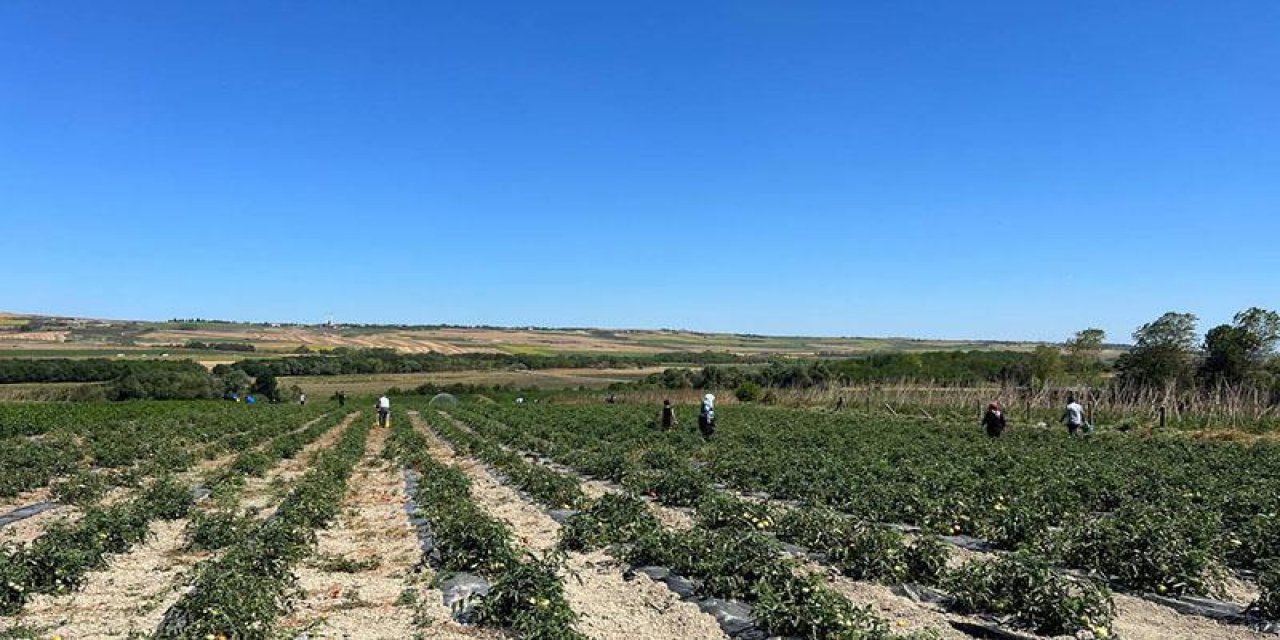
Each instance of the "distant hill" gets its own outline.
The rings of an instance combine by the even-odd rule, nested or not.
[[[158,356],[163,353],[207,360],[230,360],[245,357],[250,346],[255,353],[295,353],[304,350],[320,351],[336,348],[386,348],[403,352],[548,354],[565,353],[649,353],[718,351],[746,354],[835,357],[890,352],[957,350],[1030,350],[1043,343],[967,340],[927,340],[899,338],[768,336],[745,334],[704,333],[678,330],[509,327],[465,327],[441,325],[308,325],[276,323],[245,323],[198,319],[160,322],[57,317],[0,312],[0,357]],[[1112,356],[1124,347],[1112,346]]]

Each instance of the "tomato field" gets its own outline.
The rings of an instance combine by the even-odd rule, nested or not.
[[[636,405],[442,403],[400,398],[391,428],[376,428],[371,416],[333,406],[247,405],[215,401],[0,405],[0,628],[2,637],[343,638],[951,638],[982,637],[1263,638],[1279,631],[1280,464],[1273,444],[1200,443],[1177,435],[1148,437],[1109,433],[1074,439],[1051,429],[1013,430],[989,440],[975,427],[918,419],[740,405],[721,408],[717,433],[707,441],[685,425],[661,431],[655,407]]]

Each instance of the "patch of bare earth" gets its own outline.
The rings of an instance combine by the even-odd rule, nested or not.
[[[248,478],[241,494],[242,508],[261,510],[269,506],[281,498],[283,489],[300,476],[310,467],[312,459],[317,453],[335,445],[345,431],[360,414],[351,412],[339,424],[306,446],[293,457],[282,461],[269,473],[260,478]]]
[[[29,543],[42,535],[52,524],[61,520],[73,522],[79,519],[81,512],[79,508],[69,505],[59,505],[49,510],[10,524],[0,530],[0,544],[10,544],[21,545]]]
[[[1136,597],[1123,594],[1112,594],[1117,609],[1114,627],[1117,637],[1128,640],[1261,640],[1277,636],[1260,633],[1238,625],[1225,625],[1203,617],[1183,615],[1169,608]]]
[[[305,632],[314,637],[337,638],[408,638],[418,631],[424,617],[430,618],[429,638],[476,638],[478,633],[452,621],[438,591],[421,585],[423,577],[414,570],[421,554],[414,529],[403,508],[406,498],[400,468],[379,458],[387,437],[387,429],[372,429],[363,459],[350,480],[340,517],[329,529],[319,532],[316,554],[295,572],[305,596],[298,601],[293,612],[282,623],[292,633]]]
[[[67,504],[59,504],[51,509],[10,524],[0,530],[0,544],[7,543],[20,545],[30,543],[45,533],[52,524],[61,521],[74,523],[84,516],[84,510],[79,506]],[[135,488],[114,487],[97,503],[102,506],[108,506],[128,499],[138,492]]]
[[[121,638],[133,633],[150,634],[158,625],[166,610],[177,598],[181,575],[210,554],[184,551],[186,520],[152,523],[148,540],[128,553],[112,558],[108,569],[91,574],[84,589],[69,595],[59,596],[40,595],[33,598],[14,622],[43,634],[59,635],[65,638]]]
[[[629,580],[624,578],[625,567],[604,552],[569,553],[563,578],[566,601],[579,616],[578,629],[589,637],[604,640],[699,638],[725,638],[714,618],[701,612],[694,604],[682,601],[667,588],[642,575]],[[420,416],[411,414],[413,422],[429,439],[432,456],[465,472],[472,482],[472,497],[486,512],[508,524],[523,547],[535,551],[547,551],[558,542],[560,525],[541,510],[524,499],[513,489],[499,482],[484,466],[472,459],[457,455],[425,425]]]
[[[29,490],[9,498],[0,499],[0,513],[7,513],[15,509],[29,505],[49,500],[51,494],[49,486],[45,486],[40,488]]]

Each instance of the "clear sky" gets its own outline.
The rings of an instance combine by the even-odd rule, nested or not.
[[[1137,325],[1169,310],[1195,312],[1208,326],[1247,306],[1280,307],[1280,4],[1271,0],[1159,1],[607,2],[169,2],[6,0],[0,6],[0,310],[126,318],[207,317],[252,320],[429,322],[680,328],[787,334],[1054,339],[1093,324],[1124,341]]]

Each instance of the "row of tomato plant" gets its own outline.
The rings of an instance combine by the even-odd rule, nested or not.
[[[511,424],[485,415],[502,412],[463,409],[458,412],[467,422],[517,447],[540,451],[590,473],[611,479],[672,506],[695,506],[699,525],[713,531],[767,532],[779,540],[822,553],[828,563],[853,579],[893,583],[908,581],[939,587],[953,596],[957,610],[1013,617],[1017,623],[1047,634],[1087,632],[1099,637],[1109,635],[1115,610],[1106,588],[1088,580],[1074,580],[1052,570],[1045,561],[1023,554],[968,564],[956,570],[947,570],[948,549],[935,537],[922,535],[909,543],[900,532],[827,509],[801,506],[780,508],[756,501],[745,501],[719,491],[706,471],[693,466],[682,452],[698,446],[682,433],[655,434],[648,424],[585,433],[546,419],[553,410],[506,414]]]
[[[48,485],[52,480],[90,467],[99,470],[129,470],[129,473],[105,477],[143,477],[184,470],[201,458],[210,459],[224,453],[237,451],[319,415],[323,409],[280,405],[247,406],[235,403],[205,401],[193,402],[81,403],[17,403],[0,405],[0,473],[0,499]]]
[[[593,502],[582,499],[577,504],[582,509],[563,525],[559,546],[567,551],[581,551],[608,547],[633,566],[659,565],[698,583],[698,592],[705,597],[740,600],[750,604],[757,625],[772,635],[785,637],[828,638],[893,638],[885,621],[866,608],[857,606],[827,587],[819,576],[799,574],[796,563],[785,557],[777,540],[760,534],[754,526],[739,528],[701,525],[681,532],[664,529],[643,501],[633,495],[609,495]],[[579,479],[530,462],[514,451],[492,442],[486,435],[447,426],[440,430],[457,446],[491,463],[509,477],[550,476],[556,479],[535,486],[580,486]],[[558,492],[549,497],[527,490],[534,499],[551,508],[561,508]],[[470,424],[487,419],[464,409],[458,412]]]
[[[578,639],[585,638],[574,628],[577,618],[565,599],[562,580],[558,574],[562,560],[553,553],[540,558],[518,550],[509,526],[489,515],[472,501],[470,479],[456,468],[442,463],[432,457],[428,439],[407,421],[398,421],[393,427],[387,454],[421,475],[418,487],[412,498],[421,516],[429,523],[437,567],[443,573],[469,572],[482,576],[491,582],[490,590],[475,608],[475,622],[508,630],[520,637]]]
[[[110,482],[105,478],[106,474],[80,470],[53,487],[53,495],[60,500],[81,504],[85,510],[77,521],[56,521],[29,545],[8,545],[0,550],[0,613],[11,614],[19,612],[29,596],[34,593],[59,594],[71,592],[81,587],[90,571],[104,567],[110,554],[125,552],[145,537],[153,520],[185,518],[194,502],[192,489],[179,485],[171,476],[165,475],[147,484],[136,469],[118,472]],[[295,442],[304,444],[334,425],[331,421],[317,419],[311,427],[279,436],[265,446],[266,450],[279,454],[296,451]],[[140,488],[140,493],[130,500],[102,507],[96,503],[111,484],[132,485]],[[243,425],[232,425],[236,433],[257,433],[259,437],[274,432],[279,428],[265,429],[262,424],[249,423],[257,428],[244,430]],[[241,477],[228,472],[228,477]]]
[[[934,533],[974,535],[1008,550],[1027,550],[1059,564],[1091,572],[1125,589],[1170,594],[1213,595],[1226,569],[1258,570],[1280,555],[1280,446],[1263,441],[1253,445],[1192,441],[1181,435],[1145,438],[1121,434],[1101,434],[1077,440],[1053,431],[1035,429],[1010,432],[996,441],[980,436],[976,429],[905,418],[872,418],[776,408],[726,407],[720,412],[724,420],[715,440],[704,445],[685,432],[654,434],[648,409],[624,406],[535,406],[519,408],[495,406],[482,409],[505,419],[569,425],[587,442],[602,437],[652,438],[675,445],[715,480],[740,490],[830,507],[863,520],[912,524]],[[598,466],[617,462],[598,458],[581,462]]]
[[[167,477],[153,482],[132,500],[105,507],[90,507],[76,522],[60,521],[54,523],[29,545],[0,547],[0,614],[11,615],[19,612],[32,594],[61,594],[73,591],[81,587],[90,571],[104,567],[110,554],[123,553],[146,537],[151,522],[156,519],[172,520],[184,517],[191,507],[193,497],[189,489]]]
[[[317,454],[307,472],[299,479],[271,517],[248,528],[228,545],[221,557],[202,563],[194,574],[191,589],[168,610],[155,635],[160,638],[269,637],[274,633],[277,618],[289,609],[297,582],[291,568],[312,551],[316,531],[328,525],[338,513],[352,470],[364,452],[369,426],[361,421],[345,430],[336,445]]]
[[[247,440],[243,442],[238,455],[226,466],[211,470],[204,479],[203,483],[213,497],[229,501],[250,477],[262,477],[282,459],[291,459],[307,446],[338,425],[346,416],[342,413],[330,413],[314,419],[298,428],[274,436],[264,444]]]

